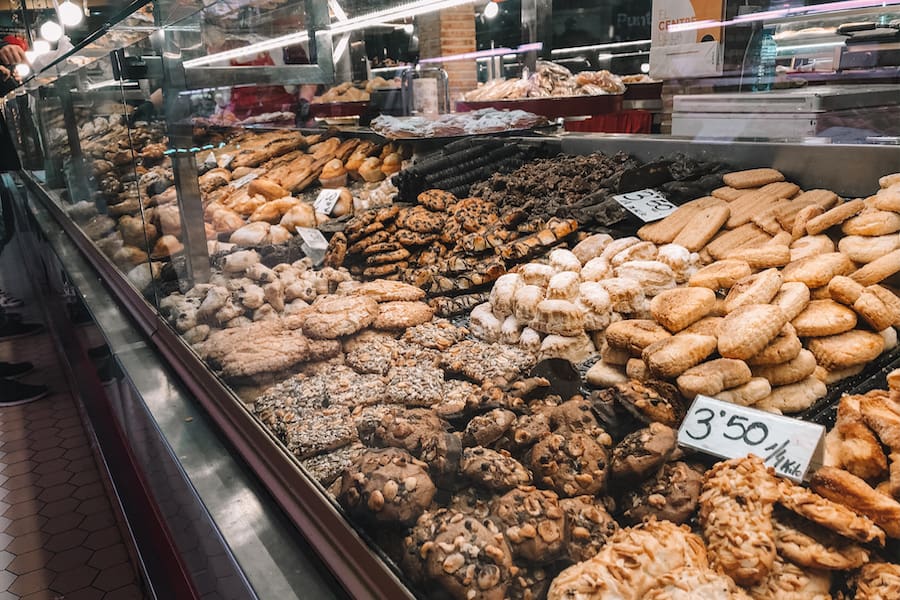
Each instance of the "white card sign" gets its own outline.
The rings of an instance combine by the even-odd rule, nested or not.
[[[322,189],[319,193],[314,203],[314,207],[316,211],[328,215],[330,215],[340,196],[341,190],[339,189]]]
[[[250,173],[238,179],[231,182],[230,184],[234,189],[239,189],[247,185],[258,177],[260,173]]]
[[[613,199],[617,202],[624,208],[646,223],[659,220],[667,216],[676,210],[677,206],[670,202],[660,193],[653,189],[645,189],[637,191],[613,196]]]
[[[325,250],[328,246],[328,242],[321,232],[316,228],[297,227],[296,231],[306,245],[307,245],[312,249]]]
[[[698,395],[689,410],[678,432],[678,444],[723,458],[737,458],[751,453],[760,457],[780,475],[798,482],[802,481],[810,467],[822,466],[825,428],[821,425],[795,419]]]

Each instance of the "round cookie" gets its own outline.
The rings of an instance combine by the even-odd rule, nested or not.
[[[560,505],[557,495],[551,491],[538,489],[532,486],[519,486],[496,499],[492,506],[491,512],[510,545],[514,556],[530,562],[544,564],[552,562],[561,556],[565,548],[565,515]]]
[[[462,441],[465,446],[488,446],[504,435],[516,423],[516,414],[508,410],[498,408],[472,418],[467,425],[463,433]]]
[[[566,553],[570,560],[577,562],[587,560],[596,555],[618,528],[617,523],[609,513],[601,500],[591,496],[579,496],[572,498],[563,498],[558,502],[566,515],[567,538]]]
[[[350,335],[372,324],[378,314],[378,304],[371,298],[352,296],[322,296],[313,304],[302,325],[303,333],[312,339],[335,339],[342,336]]]
[[[610,461],[610,476],[616,481],[641,481],[654,472],[676,451],[677,445],[676,441],[677,431],[661,423],[651,423],[649,427],[642,428],[627,435],[614,447]]]
[[[506,600],[540,600],[546,598],[556,570],[551,566],[529,565],[517,565],[518,570],[513,576],[507,593]]]
[[[391,234],[383,230],[384,226],[380,223],[376,223],[380,228],[365,237],[359,238],[354,241],[348,238],[351,244],[348,249],[348,253],[352,255],[359,254],[365,251],[366,248],[375,244],[384,243],[390,241],[391,237]]]
[[[390,263],[394,263],[408,259],[410,256],[410,252],[404,248],[400,247],[399,249],[369,255],[366,259],[366,264],[370,266],[375,266]]]
[[[429,305],[423,302],[413,301],[390,301],[378,305],[379,312],[373,322],[373,327],[382,330],[404,329],[425,323],[431,320],[434,314],[434,309]]]
[[[768,365],[773,365],[780,364],[795,359],[802,349],[802,344],[793,326],[788,322],[782,329],[772,342],[770,342],[762,351],[746,360],[747,364],[751,366]]]
[[[630,524],[637,524],[654,515],[658,520],[668,520],[677,524],[686,523],[697,509],[704,474],[686,463],[678,461],[665,464],[658,476],[646,481],[637,489],[627,493],[621,500],[623,515]]]
[[[857,263],[866,264],[899,248],[900,248],[900,235],[896,234],[889,234],[887,235],[874,237],[864,236],[846,236],[840,239],[838,245],[839,250],[846,255],[853,261]]]
[[[599,393],[603,401],[608,403],[612,402],[621,407],[640,421],[648,424],[658,422],[674,428],[679,426],[686,413],[686,407],[677,389],[674,385],[658,380],[649,380],[642,382],[635,380],[630,380],[625,383],[616,385]]]
[[[362,270],[362,274],[364,277],[372,279],[393,276],[397,273],[405,270],[409,265],[408,261],[401,261],[394,263],[383,264],[376,266],[368,267]]]
[[[508,452],[491,450],[483,447],[463,448],[460,464],[460,472],[472,481],[485,487],[500,490],[509,489],[518,485],[530,484],[532,480],[531,474],[520,462],[510,456]]]
[[[378,522],[393,522],[410,524],[416,520],[431,503],[436,489],[426,470],[427,465],[415,459],[405,451],[391,448],[382,450],[369,450],[361,454],[343,474],[341,482],[340,502],[349,513],[357,517]]]
[[[393,241],[387,241],[389,242],[384,242],[373,244],[364,249],[362,253],[366,256],[383,253],[391,252],[404,249],[400,243]]]
[[[406,247],[413,246],[422,246],[436,242],[437,236],[432,233],[424,233],[416,232],[406,229],[400,229],[394,233],[394,240],[398,243]]]
[[[420,193],[417,197],[417,201],[431,211],[442,212],[457,202],[457,198],[452,193],[438,189],[431,189]]]
[[[589,436],[581,433],[569,433],[565,435],[554,433],[536,443],[531,452],[530,462],[536,481],[554,490],[562,497],[568,497],[580,495],[595,495],[605,488],[608,456],[606,449]]]
[[[791,321],[799,337],[818,337],[839,334],[853,329],[857,322],[857,314],[849,308],[832,300],[827,300],[812,300],[802,312]]]

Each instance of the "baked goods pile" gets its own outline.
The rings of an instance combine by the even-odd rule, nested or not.
[[[382,114],[371,121],[371,128],[382,136],[391,139],[431,138],[486,134],[515,130],[525,130],[546,125],[548,122],[546,118],[521,110],[499,110],[488,108],[472,112],[443,114],[433,117],[422,116],[410,117],[395,117]]]
[[[321,95],[314,97],[312,102],[317,104],[324,103],[347,102],[361,102],[368,101],[372,92],[379,89],[400,88],[400,82],[396,79],[388,80],[380,76],[373,77],[373,79],[361,82],[357,85],[349,82],[345,82],[330,88]]]
[[[547,221],[531,220],[521,211],[511,211],[501,214],[496,205],[473,197],[460,200],[447,191],[429,190],[418,195],[416,206],[400,208],[396,205],[358,213],[347,222],[343,232],[331,237],[328,256],[332,266],[346,265],[351,273],[364,279],[383,278],[405,281],[423,289],[432,297],[462,294],[489,284],[506,272],[507,267],[540,253],[572,234],[577,227],[575,221],[556,219]]]
[[[475,89],[464,94],[462,100],[470,102],[477,102],[503,100],[515,100],[529,98],[539,98],[617,94],[623,94],[626,88],[621,78],[606,70],[594,71],[584,71],[574,75],[564,66],[546,61],[538,61],[535,72],[526,78],[514,79],[498,79],[480,85]]]

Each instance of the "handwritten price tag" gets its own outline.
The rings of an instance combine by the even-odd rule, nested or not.
[[[338,189],[322,189],[318,195],[314,203],[314,207],[316,211],[328,215],[330,215],[340,196],[341,191]]]
[[[232,188],[239,189],[247,185],[259,176],[259,173],[250,173],[230,183]]]
[[[679,444],[722,458],[736,458],[752,453],[763,458],[766,464],[773,467],[778,474],[798,482],[802,481],[811,465],[817,467],[822,464],[825,431],[824,426],[729,403],[699,395],[694,401],[678,432]]]
[[[646,189],[637,191],[613,196],[613,199],[617,202],[624,208],[645,222],[650,222],[662,219],[676,210],[677,206],[668,201],[662,194],[655,190],[651,189]]]

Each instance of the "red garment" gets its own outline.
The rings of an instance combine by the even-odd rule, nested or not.
[[[288,111],[297,101],[296,95],[287,93],[283,86],[242,86],[232,88],[230,110],[240,119],[269,112]],[[258,55],[249,62],[242,62],[235,60],[230,60],[231,66],[270,66],[275,64],[267,52]]]
[[[3,42],[5,42],[5,45],[16,45],[20,47],[24,51],[28,50],[27,42],[23,39],[13,35],[8,35],[3,38]]]

